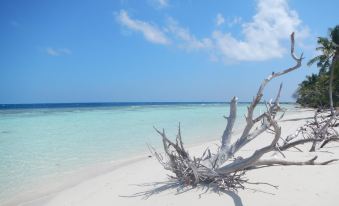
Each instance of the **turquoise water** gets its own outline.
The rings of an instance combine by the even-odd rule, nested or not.
[[[21,109],[0,110],[0,200],[19,192],[29,185],[33,184],[39,180],[80,168],[102,162],[114,160],[147,152],[146,142],[156,147],[160,146],[161,140],[152,127],[165,128],[169,135],[173,138],[181,121],[183,137],[186,144],[191,144],[208,140],[218,139],[222,133],[226,122],[222,116],[228,113],[230,107],[226,104],[184,104],[182,105],[155,105],[111,107],[67,108]],[[247,104],[239,104],[238,115],[243,119]],[[263,106],[259,106],[259,110],[264,110]],[[237,125],[242,124],[238,120]]]

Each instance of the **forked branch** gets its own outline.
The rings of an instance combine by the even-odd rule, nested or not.
[[[261,158],[266,154],[276,151],[282,152],[292,147],[302,144],[316,142],[322,142],[322,146],[326,144],[331,140],[338,139],[338,136],[334,136],[329,130],[331,126],[336,125],[337,116],[315,120],[316,124],[309,124],[322,128],[320,133],[309,138],[299,139],[300,134],[304,134],[306,128],[299,128],[295,134],[283,138],[281,134],[281,129],[276,118],[277,114],[280,110],[279,101],[283,84],[280,85],[278,92],[274,101],[266,104],[267,111],[254,118],[254,112],[256,107],[262,100],[264,89],[271,80],[300,68],[303,60],[303,53],[298,58],[294,52],[294,33],[290,35],[291,47],[290,51],[292,59],[295,61],[295,65],[279,72],[274,72],[264,79],[259,88],[256,95],[247,110],[246,124],[241,134],[232,145],[233,133],[232,134],[237,115],[237,98],[233,97],[230,103],[230,112],[228,117],[225,117],[227,121],[226,127],[221,138],[221,143],[218,151],[214,154],[207,148],[201,157],[191,157],[185,148],[182,140],[180,124],[175,142],[172,142],[166,135],[164,130],[155,129],[162,139],[166,160],[162,155],[150,147],[151,151],[162,165],[176,175],[171,177],[181,185],[188,186],[194,186],[201,184],[216,185],[217,189],[234,190],[243,189],[246,182],[249,182],[244,177],[246,171],[263,167],[273,166],[302,165],[325,165],[338,160],[336,159],[320,162],[315,162],[317,157],[304,161],[276,160],[277,159],[265,160]],[[253,140],[257,138],[265,131],[269,131],[273,136],[266,146],[257,149],[248,157],[239,156],[235,158],[238,151]],[[282,138],[283,144],[277,144]],[[330,133],[332,138],[327,138]],[[268,141],[266,137],[265,141]]]

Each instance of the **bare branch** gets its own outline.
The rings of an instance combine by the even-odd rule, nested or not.
[[[232,129],[233,129],[236,118],[237,112],[237,98],[235,97],[233,97],[230,103],[230,114],[228,118],[227,119],[227,125],[225,130],[222,136],[222,140],[221,149],[228,148],[229,145],[231,140],[232,133]]]
[[[255,167],[262,166],[273,166],[282,165],[286,166],[299,165],[326,165],[333,162],[338,161],[339,159],[334,159],[322,162],[315,162],[315,161],[318,157],[316,156],[311,159],[306,161],[296,161],[278,160],[262,160],[258,161],[255,165]]]
[[[230,104],[230,111],[227,121],[226,127],[221,138],[221,144],[214,155],[208,147],[199,158],[191,157],[184,147],[181,134],[181,127],[179,123],[178,132],[174,143],[167,137],[164,130],[160,131],[155,128],[156,132],[161,136],[166,157],[168,157],[168,161],[165,161],[162,155],[156,152],[154,148],[149,147],[151,152],[165,169],[172,171],[176,176],[169,176],[180,184],[177,185],[190,186],[194,186],[201,184],[210,186],[214,185],[219,189],[236,191],[245,188],[244,183],[253,184],[244,178],[245,172],[251,169],[257,169],[270,166],[307,165],[326,165],[339,159],[334,159],[322,162],[315,162],[317,157],[305,161],[275,160],[261,160],[264,155],[278,150],[282,156],[286,158],[283,151],[298,145],[309,143],[317,144],[322,142],[321,148],[331,141],[339,140],[338,132],[332,128],[339,123],[337,112],[335,117],[331,114],[319,112],[315,114],[314,120],[299,128],[295,133],[284,138],[281,135],[281,129],[276,119],[277,112],[281,111],[279,101],[282,89],[282,83],[274,100],[265,104],[267,111],[254,118],[254,110],[261,101],[265,87],[271,80],[285,74],[300,68],[303,57],[303,54],[298,59],[294,53],[294,32],[291,35],[291,57],[297,63],[293,66],[277,73],[274,72],[265,79],[264,79],[259,88],[256,95],[247,110],[247,116],[245,114],[246,124],[239,138],[231,145],[233,127],[235,123],[237,112],[237,98],[233,97]],[[260,136],[264,131],[274,135],[272,139],[265,147],[258,148],[248,157],[244,158],[240,156],[234,158],[236,153],[244,146],[256,138]],[[281,138],[282,142],[277,143]]]
[[[275,136],[270,145],[267,146],[263,148],[256,150],[253,155],[247,158],[238,161],[234,161],[234,162],[227,165],[216,170],[219,173],[228,174],[236,171],[245,169],[252,166],[265,154],[273,150],[274,150],[275,146],[277,143],[281,135],[281,129],[278,125],[276,121],[274,120],[269,116],[267,116],[267,118],[270,123],[273,127],[275,131]]]
[[[263,95],[263,92],[267,84],[273,79],[290,72],[295,70],[301,67],[301,63],[303,58],[303,54],[298,58],[295,56],[294,51],[294,33],[292,33],[291,36],[291,55],[292,57],[296,62],[295,66],[289,68],[277,73],[274,72],[265,79],[261,84],[258,91],[256,96],[253,100],[250,106],[249,105],[246,121],[247,123],[245,127],[241,136],[235,144],[230,147],[233,148],[233,153],[231,154],[232,156],[241,148],[245,145],[250,142],[247,139],[252,128],[257,121],[260,121],[257,119],[253,120],[253,114],[254,110],[261,99]],[[276,104],[278,104],[279,99],[282,86],[281,84],[278,94],[276,98]]]

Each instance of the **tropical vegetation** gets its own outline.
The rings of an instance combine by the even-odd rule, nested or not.
[[[308,63],[309,67],[314,64],[319,68],[318,74],[314,74],[307,76],[305,80],[300,83],[295,96],[297,99],[297,103],[301,104],[302,106],[328,108],[339,107],[339,24],[333,28],[330,28],[328,37],[318,37],[317,43],[319,44],[316,49],[321,54],[311,59]]]

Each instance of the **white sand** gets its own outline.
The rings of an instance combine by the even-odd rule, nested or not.
[[[279,190],[271,187],[263,185],[246,185],[257,190],[242,190],[237,193],[230,192],[218,194],[212,191],[208,191],[200,196],[198,195],[204,192],[201,187],[185,192],[181,194],[177,194],[176,188],[171,188],[153,195],[146,200],[141,197],[121,197],[152,189],[152,187],[140,186],[136,186],[136,184],[159,182],[160,181],[167,181],[166,172],[154,158],[142,158],[142,160],[137,161],[127,164],[120,164],[119,167],[114,167],[100,175],[88,177],[84,180],[70,187],[65,188],[58,192],[54,191],[50,195],[46,195],[39,199],[21,204],[27,206],[39,205],[56,206],[108,206],[145,205],[149,206],[168,205],[211,205],[215,206],[222,205],[233,205],[237,206],[246,205],[274,205],[279,206],[298,205],[316,206],[339,205],[339,163],[335,163],[325,166],[303,166],[271,167],[257,170],[249,171],[246,176],[253,182],[267,182],[279,186]],[[305,160],[317,154],[321,160],[339,157],[339,148],[338,144],[332,143],[322,151],[315,153],[286,152],[287,157],[296,160]],[[298,126],[302,125],[305,120],[285,121],[280,122],[284,135],[292,133]],[[311,117],[314,113],[309,110],[301,110],[296,113],[291,112],[284,116],[284,120]],[[271,136],[266,134],[248,147],[244,153],[251,153],[255,147],[269,141],[263,141]],[[192,147],[189,151],[195,153],[199,152],[208,145],[212,145],[216,142],[211,142],[204,145]],[[275,155],[280,158],[281,156]]]

